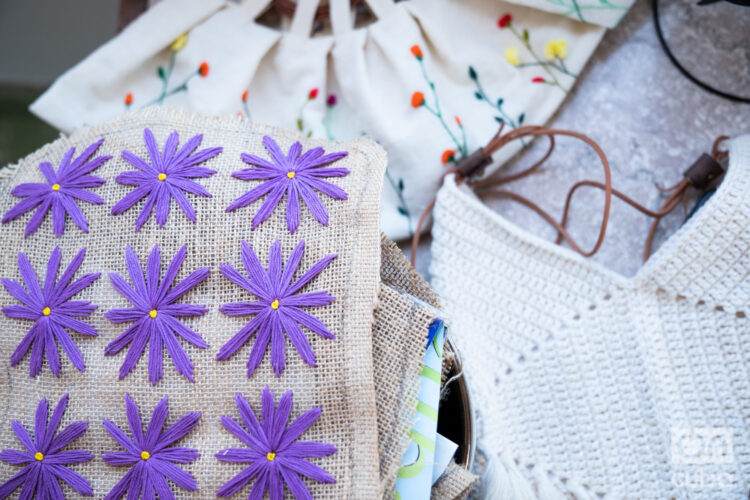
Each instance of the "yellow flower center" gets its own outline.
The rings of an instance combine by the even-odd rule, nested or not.
[[[44,316],[49,316],[51,313],[51,309],[49,307],[45,307],[42,312]]]
[[[279,306],[279,300],[277,299],[275,299],[271,304],[272,309],[277,310]]]
[[[269,452],[266,457],[268,461],[272,461],[275,459],[276,455],[274,452]]]
[[[58,184],[53,184],[52,189],[54,191],[59,191],[60,187],[60,185]]]
[[[164,181],[166,179],[167,175],[164,173],[160,173],[158,174],[158,178],[160,181]]]
[[[296,174],[296,172],[292,171],[288,172],[287,173],[287,177],[290,179],[294,178]]]
[[[40,461],[42,461],[44,457],[44,455],[40,452],[36,452],[34,456],[35,460]]]
[[[142,451],[140,455],[143,460],[148,460],[150,457],[151,456],[149,452],[147,451]]]
[[[152,318],[156,318],[157,316],[157,310],[154,309],[149,312],[149,316]]]

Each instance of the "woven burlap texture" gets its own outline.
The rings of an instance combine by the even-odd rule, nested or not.
[[[410,442],[409,432],[413,426],[419,393],[419,375],[425,350],[425,340],[431,323],[436,317],[436,311],[426,307],[414,299],[395,290],[383,283],[380,294],[379,306],[375,312],[375,327],[373,331],[373,355],[375,362],[375,381],[377,394],[378,434],[380,461],[380,477],[385,497],[392,498],[397,474],[401,460]]]
[[[462,500],[467,498],[472,489],[478,480],[478,477],[470,472],[465,468],[451,461],[442,476],[436,482],[433,486],[431,494],[431,500]]]
[[[0,255],[0,276],[18,280],[17,252],[25,252],[38,275],[42,275],[52,249],[59,244],[65,264],[82,246],[89,250],[78,273],[101,272],[103,277],[74,298],[91,301],[99,307],[88,320],[100,334],[95,338],[73,335],[87,365],[81,374],[63,357],[63,375],[56,379],[45,363],[43,372],[33,380],[28,374],[28,356],[16,367],[9,366],[9,357],[32,323],[2,317],[0,388],[4,400],[0,449],[20,447],[9,427],[11,419],[32,425],[35,406],[42,396],[54,402],[69,391],[71,400],[62,425],[75,420],[89,421],[89,431],[73,445],[90,451],[98,458],[72,467],[91,481],[96,499],[104,496],[127,470],[107,465],[100,458],[103,453],[120,448],[100,424],[105,418],[126,429],[124,393],[129,393],[139,405],[146,421],[155,405],[164,395],[170,396],[168,425],[187,412],[202,411],[200,424],[178,444],[199,449],[201,458],[183,468],[195,476],[201,489],[197,492],[177,491],[179,498],[208,498],[246,465],[217,462],[213,455],[221,449],[242,446],[219,422],[220,415],[239,416],[232,397],[239,391],[259,412],[260,393],[267,384],[278,399],[287,389],[295,392],[291,419],[314,406],[322,406],[322,416],[301,438],[334,444],[339,451],[330,457],[312,460],[338,480],[334,485],[306,482],[314,498],[376,498],[380,495],[377,424],[372,359],[373,309],[377,301],[380,262],[379,199],[386,159],[382,148],[365,139],[342,143],[302,139],[304,149],[322,145],[328,152],[344,150],[350,154],[335,165],[350,169],[350,175],[330,180],[348,193],[348,201],[338,201],[320,196],[331,219],[328,228],[315,221],[303,206],[300,227],[292,236],[286,227],[284,202],[253,232],[249,222],[263,201],[229,214],[224,211],[231,202],[257,184],[232,178],[231,172],[247,167],[240,159],[241,152],[269,157],[260,140],[270,134],[285,151],[298,138],[295,134],[233,118],[214,118],[153,107],[55,141],[1,172],[4,181],[0,187],[0,209],[4,214],[17,200],[8,193],[14,186],[26,182],[44,182],[37,164],[46,160],[57,166],[68,147],[75,146],[79,152],[97,139],[106,139],[97,154],[112,154],[112,159],[94,173],[108,180],[97,192],[107,204],[83,206],[91,231],[86,235],[69,222],[63,238],[54,238],[48,216],[37,233],[24,240],[23,231],[30,214],[2,227],[3,239],[10,250]],[[339,256],[306,287],[305,291],[325,290],[337,299],[328,306],[311,310],[337,337],[331,341],[306,332],[317,359],[317,369],[305,364],[288,341],[286,345],[286,369],[279,379],[272,372],[269,353],[249,380],[245,368],[252,340],[226,362],[215,362],[216,351],[251,318],[225,316],[217,310],[223,303],[255,300],[252,296],[220,275],[218,265],[225,262],[241,269],[240,242],[246,239],[265,266],[271,244],[279,238],[284,260],[299,241],[305,239],[305,253],[298,270],[299,275],[324,256],[335,253]],[[126,352],[105,358],[104,347],[128,326],[111,324],[103,315],[107,310],[130,306],[110,285],[107,273],[126,275],[124,252],[128,243],[139,254],[142,266],[154,243],[160,246],[163,261],[187,243],[188,252],[177,281],[199,267],[210,266],[212,275],[181,300],[210,308],[204,317],[183,319],[185,324],[201,334],[211,346],[203,351],[181,343],[195,366],[195,384],[178,374],[165,355],[164,378],[154,387],[147,380],[147,354],[126,378],[118,382],[118,371]],[[203,133],[202,147],[222,146],[225,151],[202,165],[219,172],[201,183],[214,195],[211,199],[188,195],[197,213],[197,223],[190,222],[173,202],[167,224],[160,230],[152,217],[138,233],[133,230],[142,202],[121,216],[109,216],[110,207],[134,188],[115,183],[116,175],[133,168],[120,157],[124,148],[147,159],[143,136],[144,127],[152,129],[161,148],[168,134],[177,129],[182,144],[195,134]],[[2,463],[0,477],[7,478],[19,469]],[[17,303],[4,289],[0,295],[3,305]]]

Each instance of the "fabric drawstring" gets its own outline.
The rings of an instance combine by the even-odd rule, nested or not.
[[[503,135],[503,123],[498,131],[485,147],[479,149],[444,173],[443,177],[454,173],[457,186],[466,182],[481,200],[491,196],[511,199],[531,209],[557,230],[556,244],[560,244],[564,240],[575,251],[585,257],[593,256],[602,246],[608,225],[613,196],[623,201],[640,212],[654,219],[647,235],[644,252],[644,262],[650,256],[653,239],[659,222],[685,199],[691,187],[704,190],[722,177],[724,170],[718,162],[726,157],[727,153],[719,150],[719,145],[729,137],[721,136],[714,141],[711,155],[703,154],[684,174],[684,178],[674,186],[665,189],[657,186],[660,191],[670,193],[660,209],[653,211],[612,187],[611,170],[608,160],[603,150],[594,140],[583,134],[569,130],[553,129],[540,126],[522,126]],[[555,147],[555,136],[567,136],[581,140],[593,149],[600,159],[604,173],[604,181],[582,180],[573,185],[567,195],[562,217],[560,222],[531,200],[514,192],[498,187],[528,176],[544,164],[551,155]],[[603,190],[605,195],[602,220],[596,242],[590,250],[583,250],[570,235],[566,228],[569,218],[569,210],[575,192],[582,187],[592,187]],[[512,141],[537,136],[546,136],[549,140],[549,147],[541,159],[520,172],[502,177],[472,181],[489,164],[494,153]],[[412,239],[411,252],[411,263],[415,264],[421,230],[427,217],[434,207],[436,198],[432,198],[421,214]]]

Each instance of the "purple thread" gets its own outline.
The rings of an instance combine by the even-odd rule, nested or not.
[[[263,143],[273,161],[266,160],[255,155],[243,153],[241,157],[243,161],[255,167],[234,172],[232,176],[245,180],[262,180],[263,182],[236,199],[225,211],[229,212],[245,206],[269,194],[252,220],[253,230],[268,218],[285,195],[287,199],[286,221],[290,232],[294,233],[299,226],[300,216],[299,198],[302,199],[315,219],[325,226],[328,226],[328,214],[314,190],[339,200],[347,200],[347,194],[343,189],[320,179],[326,177],[342,177],[351,173],[345,167],[323,167],[346,156],[348,152],[337,152],[325,155],[323,148],[317,147],[302,153],[302,144],[296,141],[285,156],[275,141],[270,136],[264,136]]]
[[[299,242],[282,269],[281,245],[278,239],[270,248],[268,272],[264,270],[257,256],[247,242],[242,242],[241,258],[249,279],[227,264],[220,264],[220,270],[225,277],[257,297],[259,301],[231,303],[221,306],[219,311],[230,316],[255,315],[232,339],[223,345],[216,356],[216,360],[226,360],[244,345],[257,330],[257,335],[247,363],[249,378],[262,360],[269,342],[271,343],[271,363],[278,378],[285,369],[285,331],[301,358],[311,366],[316,366],[315,355],[299,324],[327,339],[335,338],[322,321],[304,311],[302,307],[321,307],[329,304],[336,299],[324,291],[297,293],[323,270],[337,255],[328,255],[315,264],[295,282],[290,284],[304,254],[304,240]]]
[[[34,321],[34,325],[30,328],[11,356],[11,366],[17,365],[31,348],[30,369],[30,376],[34,377],[41,372],[44,356],[46,355],[49,366],[54,375],[59,378],[61,371],[57,342],[61,344],[69,359],[79,371],[85,371],[85,364],[81,353],[65,329],[69,329],[85,336],[97,336],[96,330],[88,324],[76,318],[87,317],[98,308],[89,301],[74,301],[70,299],[93,283],[99,277],[100,273],[85,274],[71,284],[72,279],[85,257],[86,249],[82,248],[73,259],[60,277],[59,281],[55,283],[62,255],[60,248],[55,246],[48,261],[44,285],[40,286],[36,275],[26,255],[22,253],[18,253],[18,268],[26,288],[16,281],[4,278],[2,282],[7,291],[24,305],[3,306],[2,311],[8,317]]]
[[[248,447],[224,449],[215,455],[219,461],[251,464],[216,491],[218,497],[231,497],[255,478],[255,482],[249,495],[248,500],[262,500],[267,490],[271,500],[283,500],[285,484],[296,499],[312,499],[311,495],[300,476],[324,483],[336,483],[335,479],[323,469],[304,458],[329,456],[338,450],[331,444],[297,440],[321,415],[321,407],[314,407],[301,415],[287,427],[293,401],[292,391],[286,392],[280,399],[278,407],[274,409],[274,396],[267,386],[262,393],[262,423],[258,421],[250,405],[240,394],[236,394],[235,400],[245,428],[232,418],[225,416],[221,418],[223,426]]]
[[[52,210],[52,225],[55,236],[60,237],[64,233],[66,216],[69,215],[73,221],[83,232],[88,233],[88,222],[75,199],[98,205],[105,203],[101,197],[87,189],[101,186],[106,182],[103,178],[88,174],[103,165],[112,156],[99,156],[88,161],[104,141],[101,139],[86,148],[77,158],[72,159],[76,148],[70,148],[63,157],[56,173],[50,162],[40,162],[39,168],[48,183],[26,183],[18,185],[11,191],[12,195],[24,199],[11,208],[3,217],[2,223],[7,223],[36,208],[26,227],[24,236],[28,237],[37,230],[49,211]]]
[[[199,150],[193,154],[202,141],[203,134],[195,135],[184,144],[178,152],[179,136],[175,130],[167,138],[162,155],[150,129],[146,128],[144,132],[144,139],[151,162],[151,165],[128,150],[122,151],[122,158],[139,170],[124,172],[117,176],[116,181],[121,184],[138,186],[121,199],[111,210],[112,215],[122,214],[142,199],[147,197],[144,205],[136,221],[136,232],[144,225],[154,208],[156,222],[161,228],[166,223],[170,209],[171,199],[175,200],[190,221],[196,222],[195,210],[186,197],[185,192],[200,196],[211,197],[210,193],[200,184],[190,179],[211,177],[216,171],[198,165],[219,154],[224,148],[216,147]]]
[[[194,477],[175,464],[185,464],[195,461],[200,455],[196,449],[170,446],[188,434],[197,424],[201,416],[199,412],[189,413],[181,417],[166,430],[162,431],[168,416],[168,400],[165,396],[155,407],[150,421],[144,434],[138,407],[135,402],[126,394],[126,414],[132,438],[109,420],[104,420],[103,425],[112,437],[125,451],[106,452],[101,458],[111,466],[130,466],[129,470],[107,495],[104,500],[113,500],[120,499],[127,493],[129,498],[154,499],[157,495],[160,500],[174,500],[175,496],[167,480],[183,489],[193,491],[199,489]]]
[[[133,287],[119,274],[109,273],[112,287],[133,304],[132,308],[110,310],[104,315],[114,323],[135,322],[106,347],[105,355],[115,355],[130,344],[119,374],[119,379],[123,379],[133,369],[149,342],[149,380],[154,386],[162,377],[163,348],[167,350],[178,372],[194,383],[193,364],[177,340],[177,336],[202,350],[209,346],[200,335],[175,318],[201,316],[209,310],[203,306],[176,302],[208,277],[210,269],[206,267],[197,269],[175,286],[171,287],[186,256],[187,250],[185,244],[174,256],[160,283],[160,271],[161,261],[159,249],[155,244],[148,258],[145,280],[138,257],[130,246],[126,246],[126,264]]]
[[[17,488],[21,487],[19,499],[28,500],[33,498],[46,499],[65,499],[59,481],[63,481],[81,495],[92,496],[93,492],[87,479],[64,465],[91,461],[95,456],[86,450],[62,450],[85,433],[89,422],[74,422],[68,425],[60,432],[56,432],[67,407],[68,393],[60,399],[48,422],[48,403],[45,397],[41,399],[36,410],[33,440],[20,421],[11,421],[11,429],[27,451],[11,450],[7,449],[0,452],[0,460],[15,465],[25,465],[25,467],[0,486],[0,499],[4,499],[11,495]]]

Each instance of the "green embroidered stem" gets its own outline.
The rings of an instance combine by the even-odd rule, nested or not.
[[[417,59],[420,65],[423,76],[429,87],[435,104],[435,109],[432,108],[425,102],[421,105],[438,118],[443,127],[449,135],[452,140],[463,157],[468,156],[468,148],[467,148],[464,134],[464,139],[462,144],[450,129],[443,117],[434,83],[428,77],[424,64],[423,59],[418,57]],[[461,126],[462,131],[463,133],[463,127]]]
[[[552,80],[551,84],[558,87],[562,91],[567,94],[568,90],[564,88],[549,67],[551,64],[540,59],[531,46],[529,42],[528,31],[524,30],[523,35],[519,34],[513,25],[509,24],[508,26],[511,31],[524,46],[534,59],[538,65],[542,67]],[[552,65],[553,67],[557,66]]]
[[[413,236],[412,218],[404,197],[403,195],[404,187],[403,179],[399,179],[398,184],[393,179],[388,169],[386,169],[385,174],[387,179],[397,195],[399,201],[399,205],[397,208],[398,212],[407,219],[409,235]]]
[[[157,104],[161,105],[167,97],[171,96],[179,92],[187,90],[187,85],[191,79],[200,74],[200,69],[199,69],[192,73],[178,86],[168,91],[168,84],[174,69],[176,56],[176,52],[171,52],[170,61],[166,71],[160,66],[157,71],[159,77],[162,81],[162,89],[159,96],[155,99],[143,105],[141,109]]]
[[[601,0],[596,4],[590,5],[580,4],[578,0],[571,0],[570,4],[562,0],[546,0],[550,3],[562,7],[566,7],[569,9],[560,13],[567,17],[576,17],[580,20],[586,22],[583,13],[584,10],[628,10],[627,6],[613,4],[608,0]]]
[[[575,11],[581,21],[585,21],[583,15],[579,6],[577,0],[572,0],[572,3]]]
[[[493,102],[487,95],[479,80],[479,76],[474,68],[470,66],[469,69],[469,76],[475,83],[477,89],[475,92],[475,97],[485,102],[498,111],[505,123],[507,123],[511,128],[515,129],[519,125],[501,108],[505,101],[502,99],[498,99],[497,102]]]
[[[248,120],[252,121],[252,119],[248,104],[247,104],[246,100],[243,100],[242,103],[243,110]]]

